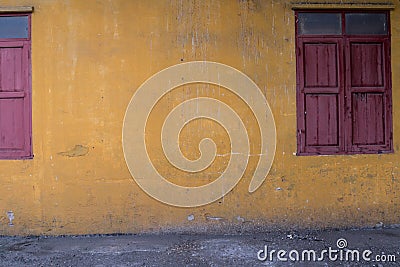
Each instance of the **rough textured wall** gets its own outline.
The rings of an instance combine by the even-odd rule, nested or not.
[[[296,157],[296,101],[294,13],[290,7],[290,1],[178,0],[163,1],[91,0],[50,1],[46,0],[0,0],[2,6],[33,5],[32,24],[33,141],[34,159],[22,161],[0,161],[0,234],[72,234],[182,230],[201,231],[209,229],[237,229],[263,227],[279,227],[284,228],[369,226],[381,222],[386,224],[399,223],[400,211],[399,157],[400,116],[397,105],[400,99],[400,60],[400,3],[396,1],[396,9],[391,12],[392,42],[394,154],[382,155],[322,156]],[[161,150],[159,132],[166,113],[182,101],[197,96],[223,98],[240,113],[249,132],[251,144],[251,156],[243,178],[229,194],[214,203],[196,208],[179,208],[163,204],[146,195],[133,180],[125,164],[121,139],[124,114],[130,99],[138,87],[153,74],[169,66],[194,60],[204,60],[220,62],[231,66],[247,74],[261,89],[269,103],[275,118],[277,133],[277,145],[274,163],[263,185],[251,195],[247,189],[258,158],[260,143],[253,116],[239,99],[223,88],[210,85],[192,85],[177,88],[158,103],[149,119],[146,131],[147,148],[154,164],[167,179],[180,185],[195,186],[213,181],[223,171],[228,157],[220,156],[206,172],[195,175],[182,172],[169,165]],[[218,154],[229,156],[229,140],[221,126],[208,120],[196,120],[183,129],[180,139],[181,151],[189,158],[194,159],[200,155],[197,146],[200,139],[211,136],[217,142]],[[14,226],[8,226],[7,211],[14,211]]]

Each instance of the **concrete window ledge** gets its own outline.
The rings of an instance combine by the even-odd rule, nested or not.
[[[305,9],[311,9],[309,10],[316,9],[352,9],[375,10],[392,10],[396,7],[393,3],[389,2],[384,3],[380,2],[358,3],[354,2],[355,3],[347,3],[327,2],[323,3],[319,2],[292,2],[290,7],[294,10]]]
[[[34,7],[32,6],[10,6],[4,7],[6,6],[0,6],[0,14],[7,13],[32,13],[34,9]]]

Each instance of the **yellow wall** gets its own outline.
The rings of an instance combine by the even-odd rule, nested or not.
[[[200,231],[221,228],[223,232],[235,228],[278,227],[282,228],[371,226],[379,222],[390,224],[400,223],[400,175],[399,171],[400,115],[397,105],[400,101],[400,3],[395,1],[396,8],[391,12],[392,46],[394,154],[382,155],[322,156],[296,156],[296,99],[294,14],[288,1],[261,1],[207,0],[203,1],[79,0],[0,0],[0,6],[33,5],[32,23],[33,160],[16,161],[0,160],[0,234],[73,234],[184,230]],[[251,156],[244,176],[236,187],[222,199],[211,204],[195,208],[178,208],[161,203],[145,194],[133,180],[124,159],[121,138],[125,110],[136,89],[153,74],[169,66],[195,60],[204,60],[224,63],[245,73],[259,86],[269,103],[275,118],[277,133],[276,155],[271,170],[262,186],[252,194],[247,191],[258,157]],[[225,99],[243,115],[246,127],[252,129],[255,122],[244,105],[226,90],[212,86],[191,85],[178,88],[159,102],[153,111],[146,130],[149,154],[158,170],[173,183],[190,186],[204,184],[216,178],[226,164],[226,158],[220,158],[204,173],[195,175],[182,172],[170,166],[163,155],[159,140],[159,131],[166,112],[185,99],[199,95]],[[209,131],[216,141],[221,154],[229,153],[226,134],[220,126],[207,120],[194,121],[183,130],[180,141],[183,153],[194,160],[198,155],[197,144]],[[258,130],[250,130],[251,153],[256,155],[260,145]],[[14,226],[8,226],[7,210],[15,213]],[[194,215],[194,220],[188,220],[188,215]]]

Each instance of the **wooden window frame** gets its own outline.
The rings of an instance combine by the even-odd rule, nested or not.
[[[31,159],[33,158],[32,137],[32,97],[31,50],[31,13],[34,8],[0,8],[0,17],[7,17],[28,16],[28,38],[0,38],[0,47],[22,47],[22,77],[23,91],[0,92],[0,99],[19,99],[23,98],[23,141],[23,149],[0,149],[0,160],[10,160]]]
[[[393,153],[392,109],[391,63],[391,57],[390,53],[391,41],[390,13],[389,10],[351,9],[311,9],[295,9],[295,15],[296,21],[295,25],[296,43],[296,95],[297,117],[297,155],[329,155],[352,154],[372,154]],[[307,146],[305,132],[306,127],[305,100],[306,93],[304,91],[304,71],[305,71],[302,53],[302,45],[306,42],[330,42],[338,44],[338,83],[339,81],[338,90],[338,142],[337,146],[317,147]],[[372,42],[383,43],[383,56],[385,60],[384,71],[385,83],[382,91],[384,102],[384,143],[376,146],[370,145],[353,145],[353,129],[351,105],[352,97],[348,95],[353,92],[350,83],[350,51],[350,43],[357,42]],[[314,34],[304,35],[298,35],[298,15],[300,12],[313,13],[341,13],[341,20],[342,33],[339,35],[318,35]],[[345,13],[385,13],[387,17],[387,34],[383,35],[348,35],[345,31],[346,28]],[[375,89],[371,89],[371,93],[375,93]]]

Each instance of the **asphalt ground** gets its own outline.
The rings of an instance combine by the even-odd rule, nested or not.
[[[346,266],[400,266],[400,227],[375,229],[330,230],[318,231],[307,230],[297,231],[274,231],[229,235],[203,234],[178,234],[174,233],[162,234],[105,235],[77,236],[66,236],[50,237],[46,236],[32,237],[0,237],[0,266]]]

